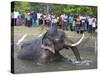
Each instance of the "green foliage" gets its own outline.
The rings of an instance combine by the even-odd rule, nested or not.
[[[29,3],[27,2],[15,2],[15,9],[19,11],[24,12],[26,10],[30,10],[30,6],[31,7]]]
[[[50,9],[49,10],[50,13],[54,14],[58,14],[62,13],[63,15],[63,13],[72,14],[70,13],[78,15],[80,14],[89,15],[97,16],[97,7],[95,6],[86,6],[72,5],[67,5],[63,4],[65,5],[56,4],[52,4],[38,3],[27,2],[23,2],[15,1],[15,9],[17,9],[19,11],[24,12],[26,10],[34,10],[38,12],[42,12],[42,13],[46,11],[47,6],[49,6]]]

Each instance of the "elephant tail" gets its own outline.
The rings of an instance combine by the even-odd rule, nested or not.
[[[27,36],[27,34],[24,34],[18,41],[16,44],[18,47],[20,45]]]

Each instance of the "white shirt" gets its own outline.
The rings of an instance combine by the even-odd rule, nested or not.
[[[56,18],[52,19],[51,23],[52,22],[53,23],[57,23],[57,19]]]
[[[66,22],[68,18],[68,16],[66,14],[64,17],[64,22]]]
[[[96,27],[96,25],[94,21],[92,24],[92,27]]]
[[[86,18],[87,17],[82,16],[81,18],[82,22],[85,22]]]
[[[43,15],[41,13],[37,13],[37,17],[38,19]]]
[[[19,16],[19,12],[18,11],[14,11],[14,18],[17,18]]]
[[[92,25],[93,21],[93,19],[91,18],[88,19],[89,25]]]

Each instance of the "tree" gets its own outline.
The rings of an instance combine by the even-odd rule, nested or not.
[[[51,4],[47,3],[49,4],[45,3],[40,3],[26,2],[22,2],[16,1],[14,2],[15,4],[15,9],[17,9],[19,11],[24,12],[26,10],[32,10],[43,13],[48,11],[49,12],[53,14],[65,14],[63,13],[71,14],[72,13],[78,15],[80,14],[89,15],[97,16],[97,7],[95,6],[88,6],[78,5],[74,5],[60,4]]]

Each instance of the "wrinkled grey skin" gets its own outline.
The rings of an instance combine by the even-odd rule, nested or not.
[[[23,42],[22,46],[21,44],[21,49],[18,53],[18,58],[26,60],[34,60],[34,62],[41,64],[49,63],[52,62],[56,61],[60,61],[64,59],[66,59],[61,55],[60,55],[59,51],[64,48],[71,48],[73,52],[76,57],[77,60],[80,61],[81,61],[79,52],[77,48],[78,47],[70,47],[69,45],[65,44],[65,42],[72,43],[71,39],[70,41],[66,36],[65,38],[65,33],[62,31],[58,31],[56,26],[52,24],[48,31],[43,35],[43,37],[38,38],[25,42]],[[47,41],[46,40],[47,46],[49,42],[49,47],[51,47],[54,51],[55,49],[55,53],[52,53],[50,50],[41,48],[41,44],[42,45],[44,44],[45,46],[45,39],[49,41]],[[58,39],[60,40],[55,40]]]

